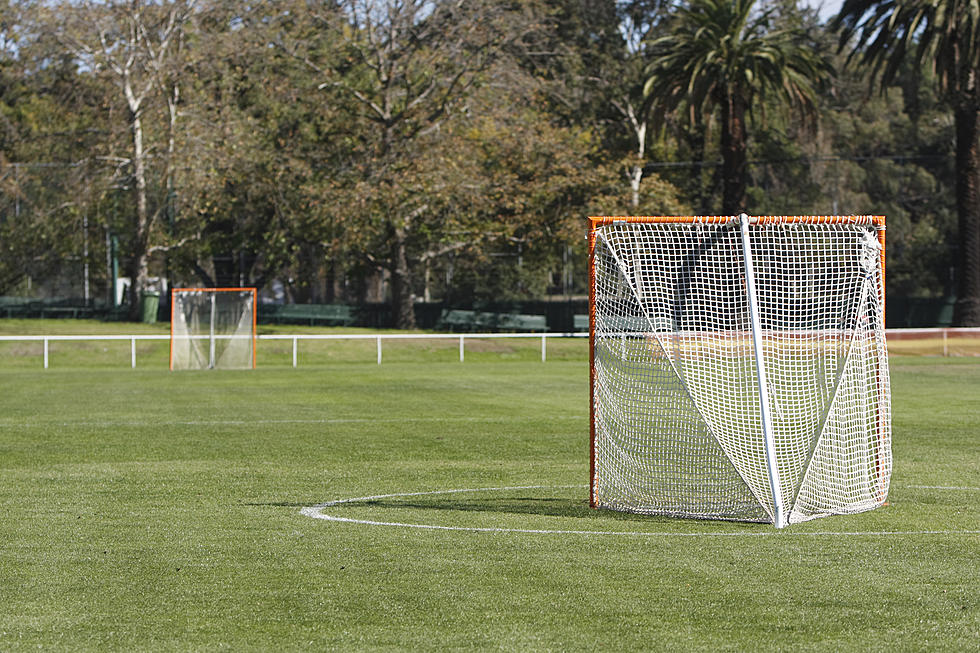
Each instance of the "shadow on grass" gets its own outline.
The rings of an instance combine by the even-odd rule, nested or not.
[[[670,522],[668,518],[619,512],[608,510],[595,510],[589,507],[588,499],[552,497],[516,496],[518,497],[494,497],[467,499],[456,497],[433,497],[429,499],[420,499],[416,497],[408,500],[388,499],[376,499],[329,506],[331,511],[335,512],[346,507],[363,507],[395,511],[416,510],[456,512],[486,513],[574,518],[574,519],[632,521],[650,523],[659,521]]]

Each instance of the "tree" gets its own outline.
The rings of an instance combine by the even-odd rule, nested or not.
[[[82,295],[82,265],[100,260],[92,255],[101,239],[90,232],[95,225],[93,204],[98,192],[90,184],[94,167],[90,149],[103,137],[99,108],[100,87],[78,76],[75,60],[48,41],[37,19],[37,7],[28,2],[0,3],[0,294],[16,294],[28,291],[66,295],[76,291]],[[101,271],[101,266],[93,266],[93,272]]]
[[[347,123],[352,130],[351,149],[346,173],[351,188],[357,188],[363,209],[371,212],[356,235],[362,241],[373,234],[373,243],[360,250],[370,256],[370,262],[390,273],[392,308],[398,328],[414,328],[414,265],[409,253],[410,243],[440,219],[438,207],[431,200],[439,185],[439,172],[430,165],[424,150],[437,132],[466,111],[466,98],[508,44],[521,38],[520,11],[489,0],[465,2],[438,0],[343,0],[311,13],[315,28],[332,36],[333,52],[311,52],[305,44],[289,41],[279,45],[305,62],[316,75],[325,98],[343,105],[349,112]]]
[[[668,33],[651,42],[645,94],[652,96],[653,111],[660,119],[686,105],[694,123],[712,115],[716,108],[720,110],[723,192],[722,213],[733,215],[746,210],[748,130],[746,122],[756,100],[775,96],[799,111],[806,122],[816,119],[816,87],[830,77],[831,69],[827,60],[809,47],[804,34],[797,29],[777,24],[773,9],[755,10],[755,0],[692,0],[677,9],[668,26]]]
[[[871,64],[874,75],[883,88],[895,79],[905,59],[911,59],[920,67],[929,64],[941,90],[953,110],[956,136],[956,207],[958,223],[957,300],[954,311],[954,324],[962,326],[980,326],[980,142],[980,4],[967,0],[846,0],[834,24],[840,31],[840,48],[852,46],[851,59]]]
[[[326,38],[308,32],[302,18],[309,9],[306,1],[261,3],[253,5],[207,1],[199,3],[184,59],[186,84],[181,102],[179,214],[170,240],[184,243],[169,259],[172,273],[195,284],[262,286],[276,278],[284,284],[287,302],[334,301],[325,294],[320,271],[323,266],[324,234],[329,228],[318,228],[323,216],[320,177],[338,167],[332,157],[350,135],[350,125],[332,120],[333,102],[324,102],[305,63],[268,44],[277,41],[311,39],[309,49],[318,49]]]
[[[81,62],[83,68],[91,74],[110,78],[114,88],[113,96],[107,99],[108,104],[122,107],[128,134],[124,156],[110,150],[111,157],[132,183],[126,184],[133,192],[133,215],[128,241],[129,245],[128,272],[131,280],[129,318],[136,320],[140,313],[139,299],[147,284],[154,226],[167,204],[164,199],[152,207],[149,199],[152,158],[152,148],[147,146],[145,121],[153,103],[157,102],[162,110],[164,127],[158,131],[161,142],[163,169],[158,171],[167,193],[173,190],[172,167],[175,150],[175,134],[179,96],[179,55],[185,27],[193,15],[195,0],[181,0],[159,3],[137,0],[101,2],[90,0],[86,2],[67,2],[51,7],[51,22],[57,40]]]

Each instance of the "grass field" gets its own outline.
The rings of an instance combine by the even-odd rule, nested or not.
[[[562,650],[978,650],[980,624],[980,361],[893,357],[894,472],[889,506],[867,514],[818,520],[777,531],[770,526],[662,519],[592,511],[587,507],[588,371],[581,342],[568,342],[553,362],[540,363],[535,345],[468,353],[464,365],[453,360],[454,347],[403,351],[380,367],[353,349],[325,350],[292,370],[286,353],[253,371],[171,373],[156,363],[135,369],[69,352],[47,371],[8,349],[0,362],[0,650],[264,650],[439,649]]]

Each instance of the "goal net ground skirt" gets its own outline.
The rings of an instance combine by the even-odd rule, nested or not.
[[[698,218],[592,218],[590,234],[591,390],[591,505],[639,513],[699,518],[772,522],[778,527],[826,515],[854,513],[871,509],[885,502],[891,469],[889,384],[884,332],[884,219],[876,217],[736,217]]]
[[[171,295],[171,340],[170,369],[175,370],[200,369],[250,369],[255,367],[256,313],[256,288],[174,288]]]

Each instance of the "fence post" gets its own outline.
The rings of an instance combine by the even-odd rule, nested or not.
[[[48,356],[49,352],[48,345],[48,339],[44,337],[43,344],[43,365],[44,369],[48,369]]]
[[[460,334],[459,339],[459,360],[461,363],[464,362],[464,336]]]
[[[377,364],[381,366],[382,360],[382,339],[380,335],[377,338]]]
[[[292,340],[292,367],[295,368],[297,367],[297,338],[294,336]]]
[[[135,337],[131,339],[131,366],[134,370],[136,367],[136,341]]]
[[[541,339],[541,361],[546,363],[546,342],[547,340],[546,335],[542,334]]]
[[[943,357],[948,357],[947,329],[944,328],[942,331],[942,339],[943,353]]]

